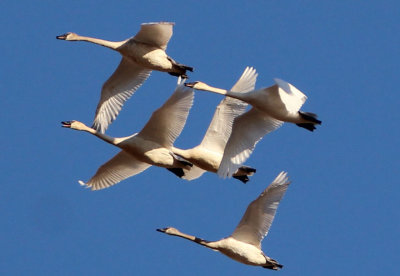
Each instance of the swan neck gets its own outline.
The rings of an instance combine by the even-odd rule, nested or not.
[[[194,88],[198,90],[200,90],[207,91],[219,94],[226,95],[228,91],[227,90],[214,87],[211,86],[204,83],[201,84]]]
[[[178,233],[176,233],[173,235],[181,237],[199,244],[204,246],[207,247],[214,249],[214,248],[209,245],[210,243],[210,242],[194,236],[180,232]]]
[[[120,142],[118,138],[115,138],[102,133],[97,131],[97,130],[87,127],[88,128],[83,130],[87,132],[88,132],[96,136],[106,142],[113,145],[118,146],[118,145]]]
[[[239,92],[229,91],[224,89],[213,87],[206,84],[202,84],[197,87],[196,88],[196,89],[201,90],[203,90],[215,93],[220,94],[234,98],[241,100],[244,99],[244,95],[247,93]]]
[[[78,36],[73,40],[80,41],[84,41],[100,45],[111,49],[116,50],[126,42],[126,40],[117,42],[104,40],[102,39],[95,38],[83,36]]]

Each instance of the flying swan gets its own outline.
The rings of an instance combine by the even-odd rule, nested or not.
[[[165,50],[173,32],[173,27],[174,23],[168,22],[160,22],[156,23],[143,23],[138,33],[133,37],[122,41],[116,42],[95,38],[82,36],[70,32],[56,37],[57,39],[71,41],[86,41],[106,47],[119,52],[122,56],[122,60],[115,71],[103,85],[99,103],[98,103],[92,128],[104,133],[111,122],[115,120],[123,105],[142,84],[149,76],[152,70],[167,72],[172,75],[187,78],[186,74],[186,70],[193,71],[193,68],[176,62],[166,54]]]
[[[235,230],[229,237],[216,241],[207,241],[197,237],[182,233],[178,229],[171,227],[161,229],[157,229],[157,231],[187,239],[219,252],[241,263],[256,266],[261,266],[269,269],[278,270],[284,267],[273,259],[265,255],[261,249],[261,242],[267,234],[272,223],[279,203],[287,189],[290,183],[286,172],[281,172],[275,179],[261,194],[257,199],[250,203],[244,215]]]
[[[298,126],[313,132],[316,124],[321,124],[321,121],[317,119],[317,115],[313,113],[299,111],[307,98],[304,94],[291,84],[279,79],[275,79],[276,84],[270,87],[251,91],[244,93],[235,92],[213,87],[202,82],[186,83],[185,85],[195,89],[213,92],[238,99],[253,105],[251,109],[245,113],[235,118],[232,129],[232,132],[226,145],[221,163],[217,173],[221,177],[231,177],[236,171],[242,163],[246,161],[254,149],[257,143],[267,134],[277,129],[285,122],[295,123]]]
[[[62,126],[68,128],[88,132],[109,143],[122,149],[117,155],[101,166],[93,177],[86,183],[79,181],[80,184],[89,187],[93,190],[97,190],[109,187],[127,178],[140,173],[152,165],[166,168],[180,177],[184,175],[183,169],[189,169],[193,164],[176,155],[170,150],[175,140],[180,134],[185,124],[188,114],[193,102],[194,94],[193,90],[183,86],[183,82],[179,78],[177,88],[168,100],[158,109],[153,113],[150,119],[140,132],[127,137],[115,138],[108,136],[77,121],[70,121],[62,122]]]
[[[225,97],[216,108],[213,118],[201,143],[197,146],[193,148],[184,150],[175,147],[171,148],[174,153],[179,155],[194,165],[189,171],[185,171],[184,179],[191,180],[198,178],[206,171],[212,172],[216,173],[220,165],[226,144],[231,134],[233,120],[245,111],[247,103],[237,99]],[[239,93],[248,92],[254,90],[257,74],[255,69],[251,67],[247,67],[231,90]],[[253,175],[256,169],[246,166],[240,166],[233,175],[233,177],[245,183],[250,179],[247,177]]]

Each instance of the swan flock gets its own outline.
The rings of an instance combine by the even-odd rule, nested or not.
[[[255,89],[258,74],[253,67],[246,67],[241,76],[230,90],[214,87],[202,81],[186,82],[188,71],[193,72],[193,67],[178,62],[167,55],[166,50],[168,43],[172,36],[174,23],[169,22],[143,23],[135,36],[121,41],[110,41],[92,37],[82,36],[71,32],[55,37],[60,40],[71,41],[85,41],[109,48],[120,53],[122,58],[114,72],[103,84],[91,127],[75,120],[62,122],[62,127],[87,132],[114,146],[120,148],[120,152],[98,168],[96,173],[86,182],[79,180],[80,185],[96,190],[107,188],[142,172],[152,166],[165,168],[179,178],[192,181],[200,177],[206,172],[216,173],[221,178],[234,178],[244,183],[248,182],[257,169],[244,164],[262,138],[280,127],[286,122],[312,132],[321,122],[315,113],[300,111],[308,97],[293,85],[277,78],[270,87]],[[209,241],[183,233],[172,227],[161,228],[156,231],[186,239],[219,252],[241,263],[276,270],[280,269],[284,266],[266,255],[261,248],[261,242],[268,232],[276,213],[277,208],[290,183],[286,172],[281,172],[273,181],[248,207],[238,225],[230,236],[217,241]],[[105,134],[108,127],[116,119],[124,104],[146,80],[153,70],[167,73],[178,78],[175,90],[163,105],[154,111],[144,127],[138,132],[125,137],[112,137]],[[188,149],[180,148],[173,144],[183,130],[193,103],[195,89],[220,94],[224,97],[216,108],[208,128],[200,144]]]

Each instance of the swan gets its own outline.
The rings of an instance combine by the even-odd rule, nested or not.
[[[193,148],[184,150],[175,147],[171,148],[174,153],[179,155],[194,165],[182,178],[189,180],[195,179],[199,177],[206,171],[217,173],[221,162],[226,144],[231,133],[232,125],[234,118],[243,113],[247,107],[247,103],[230,97],[225,97],[219,104],[216,109],[213,118],[201,143],[197,146]],[[232,88],[231,91],[240,92],[246,92],[254,90],[257,74],[255,69],[247,66],[242,75]],[[253,175],[256,169],[246,166],[240,166],[233,175],[233,177],[245,183],[250,179],[247,177]]]
[[[140,173],[152,165],[166,168],[180,177],[184,175],[183,169],[189,169],[193,164],[176,155],[170,150],[175,140],[180,134],[185,124],[188,114],[193,102],[194,94],[193,89],[184,87],[182,82],[179,77],[178,85],[171,97],[158,109],[152,115],[150,119],[140,132],[127,137],[115,138],[106,135],[78,121],[68,121],[62,122],[62,126],[76,130],[88,132],[109,143],[122,149],[119,153],[99,168],[96,173],[87,183],[79,180],[79,184],[89,187],[93,190],[97,190],[109,187],[127,178]]]
[[[103,85],[99,102],[97,106],[93,123],[92,128],[104,133],[111,122],[115,120],[123,105],[142,84],[149,76],[152,70],[167,72],[172,75],[187,78],[186,71],[193,71],[193,68],[179,63],[175,61],[165,53],[168,43],[172,35],[174,23],[168,22],[159,22],[157,23],[146,23],[142,24],[140,30],[135,36],[122,41],[114,42],[101,39],[83,36],[70,32],[56,37],[57,39],[69,41],[86,41],[106,47],[119,52],[122,56],[122,60],[115,71]]]
[[[269,269],[278,270],[284,267],[273,259],[267,256],[261,249],[261,242],[267,234],[272,223],[279,203],[287,189],[290,183],[286,172],[281,172],[269,186],[262,192],[258,198],[249,204],[246,211],[238,225],[234,231],[229,237],[216,241],[207,241],[197,237],[180,232],[178,229],[171,227],[157,229],[157,231],[187,239],[219,252],[237,261],[248,265],[261,266]]]
[[[291,84],[279,79],[275,79],[276,84],[270,87],[251,91],[244,93],[235,92],[213,87],[205,83],[201,82],[186,83],[185,85],[194,89],[208,91],[239,99],[252,105],[251,109],[245,113],[235,118],[232,128],[232,132],[226,145],[221,163],[217,173],[221,177],[231,177],[236,171],[242,163],[246,161],[254,149],[258,141],[262,139],[265,135],[277,129],[285,122],[293,123],[312,132],[316,125],[321,123],[316,114],[308,112],[303,112],[299,110],[308,97]]]

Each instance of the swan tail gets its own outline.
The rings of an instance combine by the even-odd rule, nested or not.
[[[316,129],[315,125],[321,125],[322,122],[321,121],[317,119],[317,115],[313,113],[307,112],[303,112],[299,111],[298,114],[299,112],[300,117],[309,122],[295,124],[298,126],[306,129],[310,131],[314,131]]]

